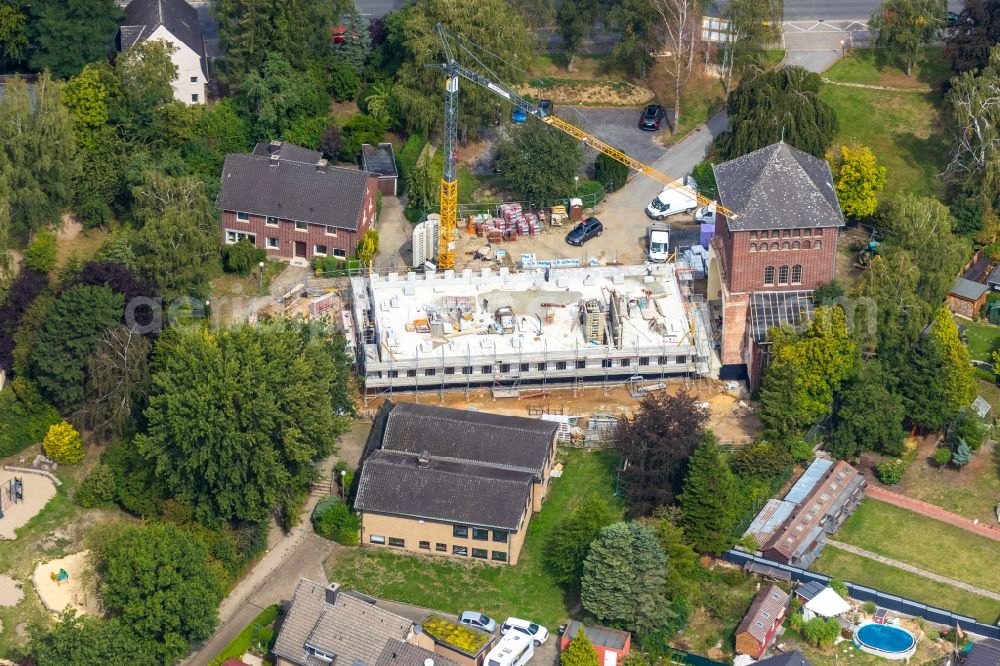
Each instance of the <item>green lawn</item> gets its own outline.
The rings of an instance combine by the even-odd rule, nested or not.
[[[856,555],[827,546],[812,569],[838,579],[872,587],[884,592],[896,594],[931,605],[974,617],[984,622],[994,623],[1000,614],[1000,603],[987,598],[978,596]],[[980,567],[988,567],[993,558],[979,563]]]
[[[991,565],[1000,554],[1000,542],[979,536],[943,522],[924,517],[914,512],[885,503],[867,499],[837,533],[834,538],[884,556],[899,560],[935,573],[957,579],[993,591],[1000,592],[1000,570]]]
[[[1000,327],[986,322],[969,322],[963,321],[969,354],[972,359],[987,362],[992,362],[992,352],[1000,347]]]
[[[911,77],[907,77],[902,69],[886,62],[881,52],[867,49],[852,51],[824,72],[823,76],[830,81],[882,85],[889,87],[922,89],[931,88],[938,89],[943,82],[951,76],[950,67],[940,47],[928,48],[919,59]]]
[[[552,481],[552,489],[540,512],[531,521],[517,566],[494,566],[470,562],[466,563],[430,556],[404,555],[382,549],[363,548],[335,554],[326,563],[328,578],[350,588],[376,596],[455,613],[474,608],[495,617],[519,616],[529,618],[553,630],[570,616],[571,601],[542,566],[541,555],[545,540],[554,525],[583,499],[595,492],[622,508],[621,502],[612,496],[618,456],[617,452],[593,452],[570,450],[564,454],[564,475]]]

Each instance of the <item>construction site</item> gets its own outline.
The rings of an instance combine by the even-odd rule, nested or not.
[[[669,378],[710,377],[719,365],[712,347],[708,309],[702,298],[691,293],[690,272],[671,263],[658,265],[604,266],[518,270],[509,268],[378,275],[351,279],[351,322],[345,322],[350,350],[355,356],[364,394],[368,399],[397,392],[490,389],[494,397],[516,397],[549,387],[633,385],[637,390]]]

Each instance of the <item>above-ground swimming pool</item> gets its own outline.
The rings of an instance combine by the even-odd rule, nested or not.
[[[887,624],[868,623],[861,626],[855,631],[854,640],[857,647],[866,652],[889,659],[907,659],[915,653],[916,639],[911,632],[895,625]]]

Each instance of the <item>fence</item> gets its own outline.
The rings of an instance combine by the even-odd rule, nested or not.
[[[845,582],[850,598],[863,602],[871,601],[881,607],[907,615],[920,617],[940,625],[951,627],[960,626],[964,631],[990,638],[1000,639],[1000,626],[982,623],[972,618],[906,598],[881,592],[875,589],[849,582]],[[742,566],[750,562],[762,564],[789,573],[795,582],[815,582],[825,585],[829,583],[830,577],[796,567],[765,559],[744,551],[732,549],[722,554],[720,559]]]
[[[463,203],[458,204],[458,215],[459,219],[480,213],[489,213],[495,216],[499,216],[499,209],[501,205],[520,204],[524,210],[528,211],[546,207],[537,202],[514,201],[502,202]],[[585,209],[594,209],[612,189],[612,183],[609,181],[593,191],[585,191],[573,196],[581,199]],[[553,205],[568,205],[568,198],[554,202]],[[595,184],[595,188],[600,184]]]

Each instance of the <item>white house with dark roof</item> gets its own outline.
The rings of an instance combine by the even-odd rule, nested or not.
[[[173,82],[174,98],[189,105],[206,103],[207,68],[204,42],[196,9],[183,0],[133,0],[125,7],[125,16],[119,32],[119,46],[123,53],[138,43],[150,40],[161,40],[175,47],[171,59],[177,68],[177,75]]]
[[[532,513],[539,510],[547,491],[555,453],[558,424],[554,422],[409,403],[394,404],[388,400],[380,410],[365,448],[354,507],[362,519],[362,544],[370,546],[383,546],[411,552],[477,559],[499,564],[516,564]]]

